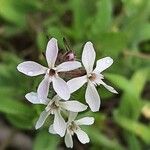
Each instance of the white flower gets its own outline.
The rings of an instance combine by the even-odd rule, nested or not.
[[[66,128],[66,123],[61,114],[61,111],[66,110],[75,112],[79,112],[83,111],[87,109],[87,106],[77,101],[72,100],[70,101],[61,101],[61,98],[57,95],[54,96],[52,100],[48,99],[48,98],[41,102],[38,98],[38,97],[37,93],[32,92],[27,94],[25,96],[27,100],[34,104],[42,104],[47,105],[44,111],[41,113],[39,118],[36,124],[35,128],[37,129],[41,127],[44,123],[47,118],[50,114],[54,115],[54,121],[53,125],[55,132],[61,136],[62,137],[64,136]]]
[[[64,62],[56,67],[55,68],[55,63],[58,53],[58,49],[57,40],[54,38],[53,38],[48,42],[46,50],[46,59],[48,64],[48,68],[41,65],[35,62],[31,61],[27,61],[22,63],[17,66],[17,69],[21,72],[29,76],[35,76],[43,74],[45,74],[45,76],[41,83],[40,84],[37,91],[39,99],[41,99],[41,101],[46,99],[48,95],[50,82],[52,82],[54,90],[62,99],[67,100],[70,98],[70,92],[68,87],[65,81],[58,76],[59,71],[60,72],[64,72],[76,69],[80,67],[81,67],[81,63],[77,61],[72,61]]]
[[[67,83],[69,87],[71,93],[77,90],[87,82],[87,87],[86,91],[85,96],[86,101],[93,112],[95,112],[99,110],[100,106],[100,98],[98,93],[95,87],[96,85],[100,85],[101,84],[111,92],[116,93],[118,92],[112,87],[103,82],[102,79],[104,79],[104,76],[100,73],[112,65],[113,61],[113,59],[109,57],[107,57],[100,59],[96,62],[96,68],[93,70],[95,59],[96,56],[95,51],[91,42],[87,42],[84,47],[82,55],[82,62],[84,66],[86,71],[86,75],[69,80]]]
[[[67,124],[65,139],[65,143],[68,148],[73,148],[73,142],[72,137],[75,133],[77,136],[77,137],[81,143],[86,144],[84,143],[89,143],[90,141],[89,137],[88,136],[80,127],[80,125],[92,125],[94,122],[94,118],[92,117],[85,117],[78,120],[75,120],[75,119],[77,115],[77,113],[71,112],[70,112]],[[53,128],[52,130],[52,125],[51,128],[49,131],[50,132],[54,134],[55,134],[55,130]]]

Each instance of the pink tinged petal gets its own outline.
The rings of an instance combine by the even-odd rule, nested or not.
[[[78,114],[79,113],[70,111],[69,113],[68,122],[70,122],[74,121]]]
[[[96,55],[95,52],[93,45],[91,42],[87,42],[84,47],[82,55],[82,62],[87,72],[87,73],[91,73],[93,71],[93,67],[95,60]]]
[[[50,80],[48,77],[45,77],[39,85],[37,90],[38,98],[39,98],[41,102],[43,102],[47,99],[49,90]]]
[[[101,80],[101,84],[108,90],[113,93],[118,94],[118,92],[112,87],[108,85],[102,81]]]
[[[48,101],[50,100],[46,99],[45,101],[40,101],[39,97],[38,99],[38,94],[34,92],[29,92],[31,93],[27,93],[25,96],[26,99],[30,102],[34,104],[46,104],[44,105],[48,104]]]
[[[68,131],[65,136],[65,143],[67,148],[73,148],[73,143],[72,136]]]
[[[82,118],[78,120],[77,120],[74,122],[78,125],[92,125],[94,122],[94,118],[92,117],[86,117]]]
[[[83,86],[87,81],[87,75],[83,76],[75,78],[74,78],[68,81],[67,84],[69,88],[71,93],[75,92],[77,90]]]
[[[96,67],[93,72],[101,73],[103,71],[109,67],[113,64],[113,59],[110,57],[104,57],[106,58],[99,59],[96,63]]]
[[[55,111],[54,116],[55,114],[54,118],[54,122],[53,127],[54,127],[54,131],[62,137],[65,135],[66,127],[66,123],[62,116],[61,115],[59,111]]]
[[[53,77],[52,81],[53,85],[53,87],[55,91],[62,99],[67,100],[70,98],[70,91],[68,86],[66,82],[58,76],[54,77]]]
[[[44,111],[40,114],[40,116],[37,122],[36,121],[36,125],[35,128],[38,129],[43,125],[49,114],[48,112]]]
[[[66,102],[59,102],[60,105],[63,109],[74,112],[81,112],[87,109],[87,106],[77,101],[68,101]]]
[[[48,43],[47,45],[46,52],[46,59],[49,67],[52,68],[53,68],[58,54],[58,48],[57,39],[53,38],[51,38]]]
[[[54,129],[53,125],[54,124],[50,125],[49,129],[49,133],[53,134],[57,134]]]
[[[24,74],[30,76],[35,76],[43,74],[47,73],[46,72],[47,68],[35,62],[31,61],[27,61],[25,62],[24,62],[18,65],[17,67],[18,71],[19,71]]]
[[[69,62],[65,62],[57,66],[56,68],[58,72],[64,72],[73,70],[81,67],[81,63],[77,61],[67,61]]]
[[[90,140],[88,136],[83,130],[79,129],[75,131],[76,134],[79,140],[82,144],[85,144],[90,142]]]
[[[87,102],[90,108],[93,112],[99,111],[100,105],[100,98],[98,93],[94,85],[94,84],[89,81],[87,87],[85,95],[86,102]]]

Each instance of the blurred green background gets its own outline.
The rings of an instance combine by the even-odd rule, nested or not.
[[[36,105],[32,105],[25,100],[24,95],[28,92],[35,91],[39,82],[41,77],[30,78],[18,72],[16,69],[17,64],[25,60],[31,60],[44,63],[44,58],[42,54],[45,50],[48,38],[54,37],[58,39],[60,48],[65,49],[62,38],[66,37],[77,56],[80,60],[83,44],[89,40],[93,42],[95,47],[98,59],[107,56],[111,56],[114,60],[114,64],[104,74],[109,84],[114,86],[120,94],[114,96],[102,87],[98,88],[102,101],[101,110],[96,113],[86,112],[79,115],[90,116],[94,116],[96,119],[94,126],[83,127],[89,134],[91,141],[88,145],[81,145],[75,137],[74,139],[74,150],[150,150],[150,57],[150,0],[31,0],[0,0],[0,150],[49,150],[66,149],[62,138],[52,135],[47,132],[49,121],[44,127],[37,131],[34,128],[35,123],[43,107]],[[72,96],[77,99],[84,101],[84,87]]]

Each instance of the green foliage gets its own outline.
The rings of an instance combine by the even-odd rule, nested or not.
[[[37,9],[38,7],[38,5],[36,1],[30,1],[18,0],[20,1],[16,0],[0,0],[0,15],[5,19],[10,22],[20,26],[25,26],[26,22],[26,13],[30,11],[30,12]]]
[[[150,126],[146,126],[143,124],[129,119],[124,117],[119,114],[116,114],[115,117],[116,122],[123,128],[126,130],[127,130],[139,136],[144,141],[148,144],[150,143]]]
[[[58,137],[54,135],[50,135],[46,130],[41,130],[36,136],[33,147],[33,150],[47,150],[51,149],[53,150],[57,149],[58,143],[59,143],[59,139]]]
[[[41,61],[45,63],[42,54],[45,49],[48,38],[54,37],[58,38],[60,50],[65,48],[62,38],[66,37],[70,43],[72,48],[77,55],[77,59],[81,59],[82,48],[83,44],[89,40],[93,42],[97,55],[97,59],[107,56],[111,56],[114,60],[114,65],[103,74],[108,84],[113,86],[120,93],[115,96],[102,87],[98,87],[98,91],[101,97],[102,105],[100,112],[96,113],[82,113],[86,116],[94,116],[96,119],[94,125],[87,128],[82,127],[88,132],[91,139],[91,144],[89,149],[98,150],[96,149],[109,150],[107,149],[122,150],[126,149],[133,150],[137,150],[146,149],[150,143],[150,132],[149,119],[148,115],[150,111],[148,107],[145,112],[147,114],[143,114],[143,108],[149,105],[150,60],[150,46],[149,42],[150,38],[150,25],[149,21],[150,7],[150,0],[91,0],[68,0],[64,1],[58,0],[47,1],[35,0],[0,0],[0,111],[12,126],[24,130],[34,130],[35,123],[44,107],[40,106],[34,106],[26,101],[24,95],[31,90],[35,92],[42,77],[36,78],[29,78],[17,71],[16,67],[23,59],[28,60]],[[46,130],[39,130],[35,138],[33,149],[38,150],[57,149],[60,144],[59,138],[48,133],[46,125]],[[84,103],[85,101],[85,91],[86,85],[72,95],[72,99],[76,99]]]

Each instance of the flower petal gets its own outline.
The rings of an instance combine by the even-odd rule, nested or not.
[[[85,75],[86,76],[82,76],[80,77],[74,78],[68,81],[67,84],[69,88],[71,93],[75,92],[77,90],[84,85],[87,81],[87,76]]]
[[[30,76],[35,76],[43,74],[47,73],[46,72],[47,68],[35,62],[31,61],[25,61],[27,62],[20,63],[17,67],[18,71],[19,71],[24,74]]]
[[[77,120],[74,122],[78,125],[92,125],[94,122],[94,118],[92,117],[86,117],[82,118],[78,120]]]
[[[70,122],[74,121],[78,114],[79,113],[70,111],[69,113],[68,122]]]
[[[87,42],[84,47],[82,55],[82,62],[87,72],[87,73],[91,73],[93,71],[93,67],[95,60],[96,55],[95,52],[93,45],[91,42]]]
[[[110,57],[104,57],[106,58],[99,59],[96,63],[96,67],[93,72],[100,73],[109,67],[113,64],[113,59]]]
[[[87,143],[91,142],[90,141],[89,137],[88,136],[83,130],[79,129],[75,131],[76,134],[80,142],[84,144]]]
[[[119,93],[112,87],[108,85],[102,81],[101,80],[101,84],[107,89],[111,92],[117,94]]]
[[[73,143],[72,136],[68,131],[65,136],[65,143],[67,148],[73,148]]]
[[[85,95],[86,102],[87,102],[91,110],[94,112],[98,111],[100,107],[100,98],[98,93],[94,85],[94,84],[89,81],[87,87]]]
[[[61,115],[59,111],[55,111],[54,116],[55,114],[54,121],[54,128],[55,132],[61,136],[62,138],[65,134],[66,128],[66,123],[62,116]]]
[[[67,61],[69,62],[64,62],[57,66],[56,68],[58,71],[59,72],[64,72],[73,70],[81,67],[81,63],[77,61]]]
[[[34,104],[46,104],[44,105],[48,104],[48,101],[50,100],[46,99],[45,101],[40,101],[39,97],[38,99],[38,94],[34,92],[29,92],[31,93],[27,93],[25,96],[26,99],[30,102]]]
[[[70,91],[68,86],[66,82],[58,76],[54,76],[56,77],[53,77],[52,81],[53,85],[53,87],[55,91],[62,99],[67,100],[70,98]]]
[[[39,85],[37,91],[38,97],[41,101],[42,102],[46,100],[48,96],[50,81],[51,80],[47,77],[45,77]]]
[[[52,101],[60,101],[62,98],[60,96],[56,95],[52,98]]]
[[[46,52],[46,59],[49,67],[52,68],[53,68],[58,54],[58,48],[57,39],[53,38],[51,38],[48,43],[47,45]]]
[[[87,109],[87,106],[77,101],[69,101],[65,102],[59,102],[60,106],[64,109],[65,109],[69,111],[75,112],[79,112],[83,111]]]
[[[53,125],[54,124],[50,125],[49,129],[49,133],[53,134],[57,134],[54,129]]]
[[[36,125],[35,128],[38,129],[43,125],[49,114],[49,113],[44,110],[40,115],[40,116],[37,122],[36,121]]]

